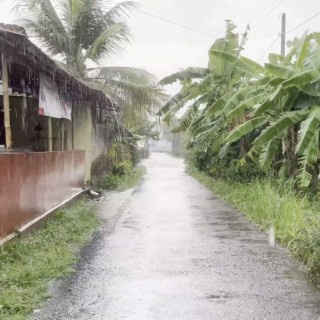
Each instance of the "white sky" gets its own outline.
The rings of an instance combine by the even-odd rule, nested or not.
[[[287,13],[287,30],[294,28],[320,11],[320,0],[314,0],[172,0],[140,0],[140,10],[212,35],[212,38],[199,33],[193,32],[139,12],[133,13],[129,22],[134,36],[131,46],[128,46],[126,55],[108,60],[105,64],[114,65],[129,66],[143,68],[154,74],[160,79],[167,75],[189,66],[206,66],[208,61],[207,53],[214,40],[224,35],[225,27],[225,19],[231,19],[238,27],[238,32],[243,33],[247,24],[251,25],[251,30],[244,54],[245,55],[261,63],[267,60],[267,54],[262,56],[280,32],[281,21],[280,17],[282,12]],[[287,41],[295,36],[301,36],[305,30],[320,31],[320,14],[312,20],[287,35]],[[4,6],[0,13],[0,22],[10,23],[15,20],[8,7]],[[269,49],[273,52],[280,52],[280,39]],[[11,2],[15,0],[0,0]],[[169,91],[173,91],[172,87]]]

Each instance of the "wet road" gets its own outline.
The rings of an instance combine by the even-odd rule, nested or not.
[[[35,319],[56,320],[71,319],[84,320],[151,319],[164,320],[197,319],[201,320],[284,319],[320,319],[320,292],[309,283],[299,264],[279,248],[269,246],[268,237],[220,200],[213,194],[184,172],[182,161],[163,154],[152,154],[151,159],[145,161],[147,173],[141,186],[134,190],[110,195],[107,201],[100,202],[100,212],[105,222],[96,238],[83,253],[83,259],[74,275],[54,286],[53,297],[43,309],[35,315]]]

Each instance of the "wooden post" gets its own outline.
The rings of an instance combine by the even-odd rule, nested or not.
[[[7,60],[4,53],[2,53],[2,75],[3,93],[3,97],[4,117],[5,134],[6,144],[6,149],[12,149],[12,141],[11,128],[10,117],[9,96],[9,86],[8,67]]]
[[[74,150],[74,124],[75,116],[74,103],[72,103],[71,116],[71,150]]]
[[[65,141],[64,132],[64,120],[62,117],[61,122],[61,151],[64,151],[64,139]]]
[[[52,152],[52,123],[51,119],[52,121],[51,117],[48,117],[48,151],[51,152]]]

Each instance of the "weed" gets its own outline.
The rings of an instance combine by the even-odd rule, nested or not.
[[[79,249],[89,238],[99,223],[93,204],[84,198],[75,203],[59,211],[51,221],[43,228],[23,239],[14,241],[3,248],[0,253],[0,318],[3,320],[22,320],[27,319],[28,315],[46,299],[49,297],[48,288],[48,282],[53,279],[62,277],[73,271],[73,267],[77,259],[77,253]]]
[[[102,187],[105,189],[110,190],[116,189],[119,185],[121,181],[121,177],[117,175],[111,173],[111,174],[106,175],[104,179]]]
[[[144,167],[138,166],[140,167],[134,167],[130,173],[122,178],[117,188],[118,191],[122,191],[135,187],[141,180],[146,171],[145,167]]]
[[[133,165],[131,161],[126,160],[117,164],[113,167],[112,172],[115,175],[120,176],[120,177],[128,174],[132,171],[133,167]]]

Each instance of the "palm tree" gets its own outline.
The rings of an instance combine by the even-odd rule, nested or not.
[[[158,105],[161,97],[161,91],[154,76],[144,70],[126,67],[107,67],[101,66],[105,59],[115,54],[123,53],[126,44],[130,42],[130,31],[126,20],[129,13],[136,7],[133,1],[127,1],[114,5],[107,6],[106,1],[100,0],[17,0],[16,9],[23,18],[22,23],[30,35],[38,38],[43,46],[54,56],[58,57],[79,77],[89,79],[103,84],[103,89],[120,109],[125,120],[134,120],[140,110],[148,110],[153,106]]]

